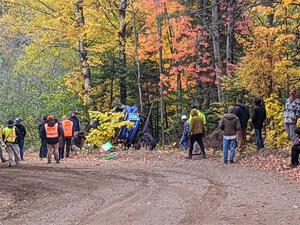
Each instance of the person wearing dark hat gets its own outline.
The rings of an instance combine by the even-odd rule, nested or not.
[[[75,135],[79,133],[81,131],[81,127],[80,122],[77,116],[79,114],[78,111],[73,111],[69,119],[70,120],[73,122],[73,127]]]
[[[27,132],[23,124],[22,125],[23,120],[19,118],[16,118],[16,126],[17,128],[20,132],[20,136],[18,140],[18,142],[20,150],[20,156],[22,161],[24,161],[24,151],[25,137],[27,133]]]
[[[9,155],[8,166],[11,167],[15,161],[16,164],[20,164],[21,161],[20,156],[20,151],[18,143],[18,138],[20,137],[20,133],[18,129],[17,129],[13,120],[9,120],[7,125],[8,126],[4,128],[2,134],[2,139],[4,142],[6,146],[6,149]]]
[[[262,131],[266,117],[267,119],[266,111],[265,107],[264,107],[262,99],[258,98],[255,98],[254,101],[255,105],[252,117],[252,122],[255,133],[255,134],[257,149],[258,150],[264,149],[264,141],[262,135]]]
[[[48,156],[47,154],[48,160],[49,165],[51,162],[52,155],[54,154],[54,156],[56,163],[59,163],[59,139],[63,134],[63,132],[61,126],[59,126],[59,124],[55,122],[55,120],[54,116],[50,115],[47,117],[47,121],[41,130],[41,136],[46,139],[47,144]]]
[[[41,131],[47,121],[47,117],[49,116],[46,115],[44,116],[43,116],[41,121],[38,126],[38,130],[40,135],[41,145],[40,149],[39,154],[40,159],[46,158],[47,156],[48,151],[47,148],[47,143],[45,138],[41,135]]]
[[[293,144],[291,152],[291,167],[294,168],[298,166],[299,166],[299,162],[300,148],[300,128],[296,128],[295,131],[296,136],[293,141]]]

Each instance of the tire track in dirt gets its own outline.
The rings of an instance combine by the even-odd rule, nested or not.
[[[188,173],[184,173],[179,171],[163,170],[159,170],[154,172],[140,171],[139,172],[135,171],[128,171],[125,173],[137,173],[134,175],[139,175],[148,178],[148,186],[144,186],[139,189],[138,192],[132,192],[127,196],[125,196],[114,203],[105,207],[94,217],[82,224],[94,225],[99,224],[123,224],[126,220],[126,224],[143,224],[142,221],[143,216],[149,216],[155,209],[147,207],[142,208],[138,206],[145,205],[145,202],[154,203],[159,199],[164,197],[164,195],[170,195],[174,199],[169,199],[170,205],[177,198],[185,204],[181,205],[185,211],[185,216],[182,220],[178,214],[178,218],[172,218],[180,224],[201,224],[205,221],[208,220],[207,215],[211,215],[223,202],[227,198],[226,188],[222,184],[216,183],[214,181],[200,177],[195,177]],[[172,182],[168,178],[175,174],[186,177],[192,180],[196,179],[200,179],[209,183],[209,185],[204,195],[199,195],[185,191],[187,190],[174,186],[176,180]],[[118,213],[118,218],[113,218],[117,211]],[[206,205],[210,205],[209,209],[207,209]],[[119,220],[122,216],[125,220]],[[156,224],[150,222],[149,224]]]
[[[145,213],[144,210],[138,207],[137,206],[139,202],[147,201],[152,195],[158,194],[161,190],[161,188],[157,181],[162,182],[163,176],[159,174],[155,173],[150,173],[146,171],[142,171],[134,170],[136,171],[129,170],[127,171],[121,171],[129,176],[135,176],[143,179],[144,181],[134,190],[121,197],[114,201],[110,202],[110,204],[108,200],[105,201],[109,204],[103,206],[103,208],[91,218],[85,220],[85,221],[79,224],[84,225],[95,225],[102,224],[100,225],[110,224],[123,224],[126,220],[126,224],[133,224],[140,217]],[[115,217],[117,211],[118,217]]]
[[[176,191],[185,201],[188,206],[186,210],[185,218],[181,220],[179,224],[189,225],[194,224],[199,224],[204,225],[204,222],[209,220],[209,216],[213,214],[218,208],[226,198],[226,194],[219,188],[211,184],[205,194],[205,196],[198,196],[194,194],[189,194],[187,193],[183,190],[179,190],[177,189]]]
[[[195,224],[199,224],[203,225],[209,220],[211,215],[214,215],[214,213],[222,204],[226,199],[228,195],[226,191],[226,186],[219,182],[214,181],[214,180],[199,176],[198,174],[192,173],[188,173],[180,171],[174,170],[167,170],[163,172],[176,174],[180,174],[186,177],[190,177],[190,179],[195,179],[205,181],[209,183],[209,185],[205,193],[200,195],[196,193],[188,193],[185,189],[179,188],[173,188],[174,192],[180,195],[185,201],[188,206],[185,217],[180,222],[180,224],[184,224],[188,225]]]
[[[20,224],[21,219],[18,217],[31,213],[32,210],[36,211],[32,218],[36,220],[29,224],[42,224],[37,220],[39,212],[42,216],[46,216],[45,212],[47,208],[50,209],[55,209],[63,206],[68,207],[68,204],[80,204],[81,198],[85,201],[92,201],[97,199],[97,204],[98,206],[104,203],[104,198],[103,198],[89,190],[97,188],[96,184],[88,183],[92,180],[86,179],[86,173],[66,168],[40,166],[24,165],[21,167],[17,167],[10,169],[5,169],[0,171],[1,181],[5,185],[2,185],[1,190],[13,197],[10,204],[5,207],[1,208],[0,215],[0,224]],[[30,205],[34,205],[34,207],[29,207]],[[69,200],[72,203],[68,203]]]

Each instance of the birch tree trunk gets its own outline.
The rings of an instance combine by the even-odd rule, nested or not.
[[[126,45],[126,16],[127,0],[121,0],[120,3],[120,23],[119,42],[119,51],[120,71],[120,100],[121,104],[126,104],[127,100],[127,89],[126,84],[127,86],[126,77],[126,55],[125,51]]]
[[[220,36],[218,28],[219,23],[218,6],[218,0],[212,0],[212,38],[214,54],[214,61],[216,73],[216,83],[218,95],[218,99],[220,103],[221,101],[221,92],[220,77],[222,69],[221,67],[222,63],[221,62],[220,43]]]
[[[140,65],[138,51],[138,35],[136,25],[136,12],[133,12],[133,23],[134,41],[134,50],[135,60],[137,72],[137,82],[139,94],[140,110],[142,114],[143,112],[143,104],[142,93],[141,80],[141,76]]]
[[[91,105],[91,72],[90,67],[88,61],[88,55],[87,48],[84,35],[79,37],[79,47],[80,61],[82,73],[82,75],[84,78],[84,102],[85,110],[88,111]],[[83,4],[84,6],[84,0],[78,0],[76,5],[76,9],[75,13],[77,22],[77,25],[79,29],[84,26],[85,22],[84,11]]]
[[[113,57],[112,62],[112,72],[113,74],[111,78],[110,91],[110,109],[114,108],[113,107],[114,95],[114,88],[115,74],[116,70],[115,72],[115,60]]]

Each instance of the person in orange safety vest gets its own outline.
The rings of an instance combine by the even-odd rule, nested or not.
[[[56,163],[59,163],[59,137],[63,135],[63,131],[59,124],[55,122],[54,117],[55,116],[50,115],[47,119],[47,123],[42,127],[41,132],[41,136],[45,138],[47,143],[48,155],[48,162],[50,165],[52,156],[54,153],[54,156]]]
[[[66,158],[70,157],[70,153],[72,149],[72,140],[74,136],[74,125],[72,121],[65,116],[64,115],[60,124],[62,128],[63,132],[63,136],[61,144],[59,153],[60,155],[60,159],[63,159],[64,157],[65,147],[66,149]]]

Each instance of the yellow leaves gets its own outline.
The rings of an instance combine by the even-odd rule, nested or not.
[[[91,68],[102,65],[101,59],[103,52],[108,51],[112,52],[118,45],[119,18],[116,16],[119,12],[118,5],[113,5],[108,1],[84,0],[84,9],[85,25],[78,26],[75,15],[76,1],[54,0],[45,0],[41,1],[33,0],[6,0],[10,4],[5,13],[0,18],[0,25],[3,36],[17,38],[21,36],[26,40],[27,46],[14,71],[41,76],[51,75],[52,70],[60,69],[60,75],[66,75],[64,80],[70,92],[76,93],[84,103],[88,100],[84,98],[82,74],[79,67],[80,57],[78,52],[79,44],[79,40],[83,38],[88,47],[86,49],[88,52],[88,63]]]
[[[287,78],[292,77],[299,77],[297,63],[297,57],[296,49],[298,45],[296,35],[299,25],[296,18],[300,11],[295,9],[296,6],[290,3],[295,3],[295,1],[286,1],[281,3],[274,3],[272,10],[270,7],[260,6],[256,7],[251,10],[252,14],[251,14],[254,26],[251,30],[251,36],[241,37],[237,40],[244,46],[246,54],[243,58],[239,66],[237,73],[243,87],[252,94],[264,97],[268,96],[273,92],[283,91],[287,85]],[[270,23],[270,13],[272,13],[273,23]]]
[[[99,147],[108,141],[110,141],[115,137],[115,133],[117,129],[124,127],[129,127],[129,128],[133,126],[133,123],[129,121],[123,121],[124,115],[123,113],[116,113],[112,111],[102,113],[97,111],[90,111],[89,114],[90,114],[90,118],[94,121],[98,121],[100,125],[96,128],[91,130],[87,137],[87,141],[88,141],[98,147]]]
[[[292,4],[293,3],[300,3],[300,0],[284,0],[282,1],[285,6],[288,6]]]
[[[273,37],[280,31],[280,27],[268,27],[262,26],[258,26],[254,28],[254,34],[260,37]]]
[[[279,47],[286,44],[289,44],[296,40],[296,38],[295,34],[281,34],[276,38],[274,46],[277,47]]]
[[[251,12],[254,13],[256,13],[264,15],[269,15],[273,13],[274,11],[274,9],[270,7],[259,5],[261,6],[259,6],[252,8]]]
[[[280,103],[278,96],[277,97],[274,93],[269,99],[268,97],[265,101],[266,105],[267,116],[270,122],[268,126],[267,127],[266,138],[266,142],[273,147],[279,148],[280,147],[288,147],[290,143],[286,132],[284,126],[284,122],[283,118],[284,114],[284,105]]]

